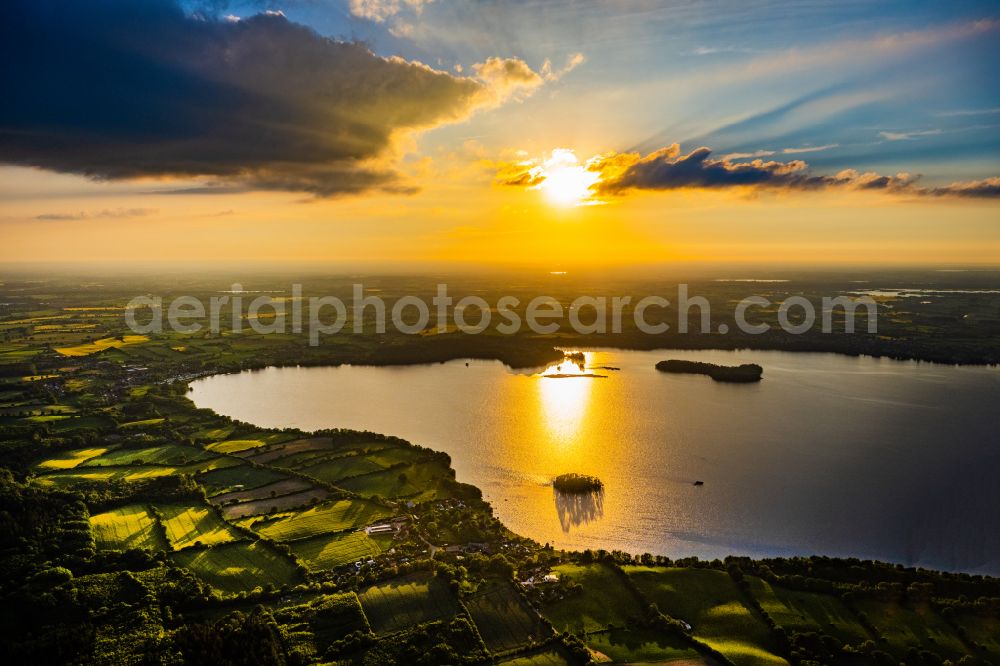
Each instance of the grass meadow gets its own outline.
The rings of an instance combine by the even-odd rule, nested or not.
[[[464,601],[488,649],[492,652],[502,652],[526,645],[533,640],[537,641],[545,633],[541,623],[533,611],[527,607],[517,592],[506,582],[465,598]]]
[[[66,356],[74,357],[85,356],[110,349],[124,347],[130,345],[140,344],[149,341],[148,337],[144,335],[125,335],[120,338],[104,338],[91,342],[68,347],[62,347],[56,348],[57,352]]]
[[[382,552],[378,544],[363,531],[342,534],[322,535],[316,537],[295,541],[290,544],[293,554],[299,559],[311,570],[319,570],[337,567],[342,565],[376,556]]]
[[[92,459],[107,453],[109,449],[105,447],[93,447],[91,448],[79,449],[62,452],[57,456],[41,462],[36,465],[36,469],[40,471],[63,470],[75,468],[88,460]]]
[[[200,475],[197,482],[206,488],[208,496],[212,496],[234,491],[254,488],[276,482],[288,478],[285,476],[272,470],[255,468],[245,464],[239,464],[234,466],[216,470]]]
[[[83,467],[135,465],[185,465],[191,462],[206,460],[215,456],[200,449],[192,447],[173,444],[136,449],[119,448],[89,459],[83,463]]]
[[[557,630],[581,633],[603,630],[613,626],[622,627],[632,618],[642,617],[643,611],[633,594],[623,583],[615,572],[603,564],[563,564],[552,569],[562,579],[567,579],[582,586],[582,589],[570,593],[563,599],[547,605],[542,611],[546,618],[550,620]]]
[[[189,549],[175,553],[173,557],[176,563],[190,569],[209,584],[225,593],[237,593],[271,585],[278,586],[298,581],[299,576],[295,564],[289,559],[260,541],[251,543],[237,542],[201,549]]]
[[[139,504],[134,504],[90,516],[90,524],[97,547],[104,549],[125,550],[135,548],[147,548],[157,550],[168,550],[169,546],[156,519],[146,506]]]
[[[159,511],[167,536],[174,550],[196,545],[210,546],[242,539],[243,535],[230,525],[226,523],[211,508],[167,505],[159,505],[155,508]]]
[[[912,608],[898,603],[869,600],[862,600],[857,603],[858,610],[864,613],[886,641],[888,649],[894,656],[905,658],[908,651],[912,648],[933,650],[943,657],[956,660],[966,653],[960,638],[952,628],[925,603]]]
[[[251,527],[261,535],[277,541],[289,541],[307,538],[322,534],[345,531],[365,526],[391,514],[388,509],[376,503],[354,500],[340,500],[323,504],[306,510],[282,515],[274,519],[258,519]]]
[[[748,581],[753,595],[776,624],[789,632],[816,632],[826,634],[842,640],[845,644],[858,645],[871,637],[855,616],[838,598],[831,595],[793,590],[776,586],[756,577],[749,577]]]
[[[739,666],[762,664],[786,664],[785,660],[772,653],[770,632],[767,627],[741,600],[741,593],[726,572],[707,569],[628,566],[623,568],[640,590],[664,613],[692,624],[692,633],[698,639],[716,649]]]
[[[459,608],[453,595],[440,580],[427,576],[409,576],[370,586],[359,593],[359,599],[372,628],[377,634],[387,634],[396,632],[424,622],[451,617],[458,613]]]

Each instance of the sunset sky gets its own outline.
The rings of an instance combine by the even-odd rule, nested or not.
[[[996,2],[623,2],[404,0],[289,0],[285,2],[227,2],[11,0],[0,9],[3,102],[0,118],[0,261],[264,260],[397,265],[464,263],[558,266],[711,262],[995,265],[1000,262],[1000,15]]]

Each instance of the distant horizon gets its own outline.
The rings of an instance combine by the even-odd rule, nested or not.
[[[414,262],[310,260],[174,260],[137,259],[133,260],[68,260],[58,261],[10,260],[0,262],[0,274],[56,272],[65,274],[75,272],[111,275],[165,271],[197,271],[203,274],[237,271],[231,277],[282,274],[302,272],[349,277],[356,274],[428,277],[438,274],[442,275],[495,276],[509,274],[524,274],[555,279],[594,274],[604,274],[645,278],[651,274],[736,279],[743,277],[763,277],[767,272],[805,274],[850,273],[857,272],[875,275],[914,272],[950,274],[1000,272],[1000,263],[958,263],[954,262],[879,264],[800,262],[796,263],[691,261],[687,262],[645,262],[632,264],[546,265],[504,264],[481,264],[466,262]],[[727,271],[745,271],[748,276],[718,274]]]

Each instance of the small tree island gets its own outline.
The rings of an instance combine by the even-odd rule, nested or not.
[[[603,490],[603,483],[599,478],[592,476],[574,473],[558,475],[553,481],[553,487],[558,491],[564,493],[572,493],[579,494],[595,492]]]
[[[709,376],[715,381],[744,383],[755,382],[762,380],[763,367],[756,364],[744,364],[737,366],[726,366],[703,362],[680,360],[666,360],[657,363],[655,367],[662,372],[685,374],[701,374]]]

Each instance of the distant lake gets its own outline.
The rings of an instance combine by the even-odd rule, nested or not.
[[[442,364],[386,367],[356,366],[269,369],[195,380],[190,396],[198,406],[265,427],[313,429],[341,427],[391,434],[450,454],[459,480],[479,486],[505,524],[518,533],[564,548],[598,548],[708,558],[731,554],[855,556],[943,569],[1000,574],[1000,369],[960,367],[811,353],[598,350],[586,352],[586,372],[607,376],[554,378],[511,371],[497,361],[455,361]],[[764,381],[749,386],[718,383],[705,376],[663,374],[654,369],[655,362],[671,357],[727,364],[754,362],[764,366]],[[554,494],[550,479],[566,471],[595,475],[605,481],[604,495],[571,499]]]

